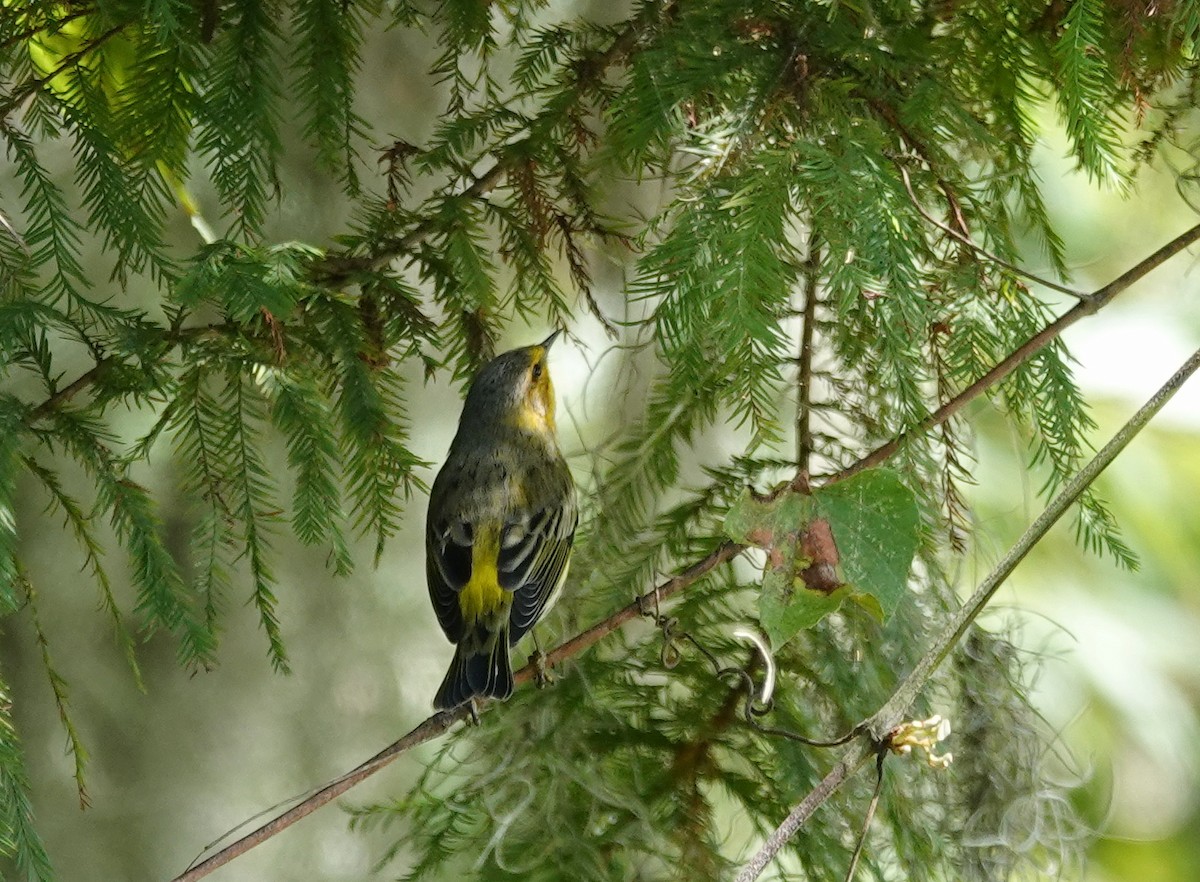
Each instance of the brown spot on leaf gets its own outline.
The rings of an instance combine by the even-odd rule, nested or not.
[[[810,523],[801,538],[801,553],[809,565],[798,574],[808,588],[828,595],[842,586],[842,582],[837,571],[840,556],[828,521],[824,519],[816,519]]]
[[[768,548],[767,564],[770,569],[777,570],[783,568],[785,561],[785,556],[783,550],[777,546],[772,546]]]
[[[774,537],[771,531],[764,527],[757,527],[746,533],[746,539],[748,543],[761,548],[768,548],[773,544]]]

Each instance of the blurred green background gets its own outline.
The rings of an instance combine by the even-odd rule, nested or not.
[[[428,715],[431,696],[451,655],[426,600],[421,542],[424,498],[410,500],[405,526],[373,570],[369,542],[356,549],[360,567],[350,579],[333,580],[321,555],[278,536],[281,619],[295,672],[286,678],[272,674],[252,611],[231,615],[217,670],[191,678],[176,667],[169,641],[157,638],[144,647],[145,693],[135,688],[74,546],[41,510],[45,501],[27,486],[17,519],[56,666],[69,681],[75,718],[89,751],[90,809],[79,809],[62,731],[26,610],[6,624],[0,658],[14,685],[15,713],[27,749],[39,826],[63,880],[169,879],[221,832],[356,765]],[[1084,876],[1087,881],[1200,879],[1200,387],[1194,382],[1106,474],[1100,486],[1143,564],[1134,574],[1083,553],[1062,524],[1019,569],[984,620],[989,627],[1015,628],[1037,671],[1035,698],[1057,740],[1052,747],[1095,836]],[[1191,256],[1183,255],[1067,334],[1104,440],[1200,342],[1200,296]],[[1047,124],[1043,159],[1046,200],[1066,240],[1078,288],[1098,287],[1196,220],[1167,173],[1141,175],[1133,197],[1095,188],[1072,171],[1061,140]],[[997,413],[981,405],[971,415],[978,434],[977,544],[960,565],[962,586],[968,591],[1040,509],[1023,446]],[[425,72],[435,50],[419,33],[398,29],[369,35],[359,108],[382,145],[395,137],[419,144],[430,132],[442,105]],[[330,806],[211,876],[216,880],[295,879],[348,880],[368,877],[382,840],[347,830],[346,815]],[[606,399],[604,377],[623,356],[605,358],[600,374],[591,376],[608,343],[586,322],[576,329],[581,343],[556,350],[553,363],[568,453],[583,450],[576,430],[593,439],[611,430],[618,403]],[[287,155],[273,237],[324,244],[346,224],[346,207],[306,154]],[[425,385],[414,368],[409,385],[415,452],[436,465],[453,433],[459,394],[443,380]],[[170,529],[185,536],[190,515],[165,443],[141,478],[157,491]],[[429,753],[417,750],[351,794],[355,803],[402,793]],[[603,256],[596,266],[610,313],[622,313],[622,267]],[[200,243],[181,211],[174,235],[183,254]],[[515,329],[501,346],[525,344],[548,329]],[[202,205],[214,210],[198,168],[194,184]],[[148,413],[128,414],[130,434],[148,425]],[[69,152],[63,146],[60,167],[64,184],[69,178]],[[12,174],[0,165],[0,185],[11,192]],[[97,248],[94,276],[107,275]]]

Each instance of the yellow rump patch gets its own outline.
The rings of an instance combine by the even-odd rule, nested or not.
[[[490,619],[499,611],[511,605],[512,592],[506,591],[499,585],[497,564],[499,551],[499,532],[481,527],[477,532],[472,554],[472,576],[459,595],[459,604],[464,621],[470,625],[482,619]]]

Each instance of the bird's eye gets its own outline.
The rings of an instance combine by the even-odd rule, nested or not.
[[[536,381],[541,378],[544,369],[543,365],[540,361],[533,364],[531,372],[532,379]]]

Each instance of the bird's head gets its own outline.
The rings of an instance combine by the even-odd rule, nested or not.
[[[494,426],[517,427],[535,434],[553,436],[555,431],[555,395],[548,368],[548,352],[560,332],[556,330],[540,343],[508,351],[494,358],[481,369],[472,382],[463,410],[461,426],[478,421],[478,428]]]

